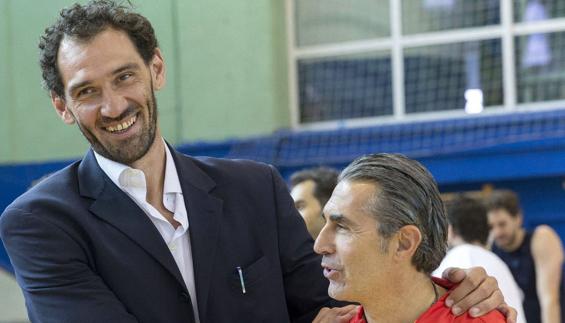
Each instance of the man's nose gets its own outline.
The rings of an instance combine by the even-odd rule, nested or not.
[[[496,238],[500,236],[502,231],[498,228],[496,228],[496,227],[492,229],[492,235],[495,239]]]
[[[124,96],[117,92],[112,89],[108,89],[104,91],[103,100],[101,108],[101,112],[102,116],[110,118],[118,118],[128,107],[128,101]]]
[[[330,254],[334,252],[333,241],[333,240],[332,236],[327,228],[327,225],[325,225],[320,232],[314,243],[314,251],[319,254],[323,255],[326,254]]]

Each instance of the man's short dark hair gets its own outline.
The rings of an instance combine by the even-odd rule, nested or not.
[[[417,226],[422,235],[422,240],[412,259],[412,263],[418,271],[429,274],[438,267],[446,253],[447,243],[447,220],[443,203],[433,176],[418,162],[399,154],[373,154],[358,158],[343,170],[338,181],[366,182],[375,184],[377,189],[374,198],[367,207],[378,224],[378,231],[384,239],[383,247],[386,248],[387,242],[390,237],[404,226],[411,225]]]
[[[489,228],[487,216],[487,211],[484,205],[479,201],[465,195],[459,195],[454,199],[447,203],[447,211],[448,221],[456,235],[460,236],[465,242],[470,243],[480,242],[483,245],[486,245],[489,233]]]
[[[486,206],[488,211],[498,210],[502,209],[507,211],[511,216],[515,217],[521,213],[521,209],[519,201],[517,194],[510,190],[495,190],[487,197],[486,201]]]
[[[292,188],[301,183],[309,180],[313,181],[315,185],[313,194],[322,207],[327,203],[337,183],[339,172],[334,169],[326,167],[318,167],[300,171],[293,174],[290,179],[291,188]]]
[[[123,31],[127,34],[146,64],[150,62],[153,57],[158,44],[153,28],[148,20],[140,14],[131,11],[131,6],[125,6],[109,0],[94,0],[83,5],[76,3],[70,7],[62,10],[58,19],[53,25],[45,29],[45,33],[41,36],[39,44],[40,54],[40,67],[42,71],[43,85],[48,91],[53,91],[59,97],[64,99],[64,87],[57,63],[58,52],[61,42],[65,36],[77,40],[86,42],[108,28],[112,28]]]

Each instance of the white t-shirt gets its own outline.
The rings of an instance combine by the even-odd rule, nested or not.
[[[470,244],[462,244],[449,250],[438,268],[431,275],[441,277],[443,271],[450,267],[468,268],[476,266],[481,266],[486,270],[487,274],[496,278],[501,291],[507,304],[516,309],[518,313],[517,323],[526,323],[525,316],[522,305],[523,297],[523,293],[515,281],[507,265],[496,255],[490,251],[482,247]]]

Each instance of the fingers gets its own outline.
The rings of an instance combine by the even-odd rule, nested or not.
[[[449,267],[443,271],[442,276],[443,278],[448,280],[452,282],[453,283],[458,283],[462,281],[466,276],[466,274],[464,270],[457,268],[453,267]]]
[[[356,305],[346,305],[348,306],[332,308],[340,315],[342,315],[352,313],[356,313],[358,309],[358,306]]]
[[[358,306],[353,305],[349,305],[344,308],[341,309],[343,309],[338,316],[336,322],[343,323],[347,323],[357,314],[358,310]]]
[[[458,286],[466,289],[461,291],[462,292],[452,296],[453,304],[453,311],[456,315],[461,314],[470,309],[470,314],[475,317],[485,313],[494,309],[503,302],[502,294],[498,288],[496,280],[492,277],[488,277],[480,283],[475,281],[470,281],[468,285]],[[460,313],[456,313],[457,310]]]
[[[503,297],[494,278],[486,275],[484,269],[477,267],[466,271],[466,276],[461,282],[452,292],[446,301],[446,305],[452,306],[452,312],[456,315],[461,314],[468,310],[471,315],[476,317],[493,310],[503,303]],[[461,275],[458,273],[450,273],[449,277],[455,275]]]
[[[503,303],[497,308],[506,318],[506,322],[509,323],[516,323],[517,321],[517,312],[516,310],[505,303]]]
[[[331,322],[327,320],[330,310],[330,308],[324,307],[318,313],[318,314],[312,322],[312,323],[316,323]]]
[[[321,309],[316,317],[312,323],[346,323],[350,321],[354,317],[357,312],[357,306],[353,305],[349,305],[344,307],[329,308],[325,307]]]
[[[346,322],[347,322],[357,314],[359,307],[360,306],[354,305],[350,305],[340,308],[338,308],[338,313],[340,320],[346,320]]]
[[[471,306],[469,310],[469,314],[474,317],[484,316],[483,315],[496,309],[504,300],[501,290],[497,290],[491,294],[488,298],[476,304]]]
[[[472,293],[487,279],[486,272],[481,267],[476,267],[469,270],[453,269],[447,272],[447,279],[454,283],[460,283],[450,294],[446,301],[446,305],[450,306],[453,304],[461,302],[465,297]],[[478,302],[487,297],[497,288],[495,281],[495,286],[489,285],[483,287],[482,293],[484,293],[481,298],[476,302]],[[484,290],[485,287],[490,289],[488,290]],[[474,295],[478,297],[482,295]]]

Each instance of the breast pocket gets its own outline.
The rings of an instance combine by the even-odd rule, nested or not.
[[[263,256],[258,259],[250,264],[246,266],[242,266],[234,269],[230,276],[230,286],[237,291],[242,294],[255,294],[256,291],[255,288],[263,279],[269,275],[271,268],[267,258]]]

